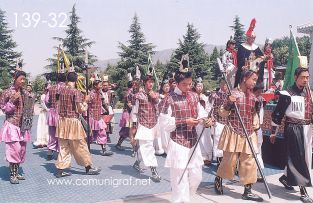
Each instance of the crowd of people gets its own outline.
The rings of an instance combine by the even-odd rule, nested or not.
[[[220,78],[218,88],[208,94],[204,91],[203,79],[197,78],[194,82],[188,55],[183,55],[179,66],[173,77],[163,80],[158,91],[154,90],[155,80],[153,75],[149,72],[128,82],[127,90],[123,98],[124,106],[119,124],[120,128],[118,141],[114,148],[124,150],[122,145],[125,140],[129,140],[132,147],[131,156],[136,158],[132,167],[140,173],[144,172],[141,164],[151,169],[151,177],[154,182],[161,182],[162,178],[157,171],[158,163],[156,156],[166,156],[164,167],[169,168],[173,202],[189,202],[191,195],[195,193],[202,179],[202,165],[210,166],[211,162],[217,162],[217,171],[214,186],[216,194],[223,195],[223,179],[232,180],[236,174],[245,188],[241,199],[261,202],[264,199],[253,192],[251,187],[258,181],[263,182],[262,171],[264,167],[261,151],[263,137],[262,126],[266,102],[262,96],[263,92],[272,88],[274,83],[272,71],[273,61],[271,42],[267,40],[262,51],[254,42],[256,37],[254,32],[255,20],[253,20],[246,34],[246,41],[238,47],[238,53],[235,46],[236,42],[232,38],[227,42],[220,69],[225,77]],[[66,72],[62,69],[54,74],[53,84],[47,85],[40,99],[42,109],[39,115],[37,130],[37,138],[33,145],[38,148],[47,146],[47,160],[52,160],[57,153],[56,170],[56,177],[59,178],[72,175],[65,169],[70,168],[72,154],[78,164],[85,167],[87,175],[97,175],[102,170],[93,164],[88,144],[95,143],[100,146],[100,155],[109,157],[113,154],[106,146],[110,141],[109,136],[112,132],[113,104],[108,76],[101,77],[95,72],[92,77],[91,90],[85,95],[76,88],[78,76],[73,68]],[[280,93],[277,105],[272,114],[272,130],[270,140],[274,144],[278,128],[284,118],[285,126],[284,133],[287,145],[286,164],[285,173],[279,180],[287,190],[293,190],[293,186],[300,186],[300,199],[304,202],[313,202],[305,188],[312,186],[312,130],[310,126],[312,122],[312,97],[307,88],[309,77],[308,67],[298,67],[294,74],[295,84]],[[6,117],[0,133],[0,140],[5,142],[5,154],[9,167],[11,184],[16,184],[25,179],[19,171],[20,164],[25,161],[26,143],[30,141],[34,101],[34,95],[30,84],[24,89],[26,73],[18,68],[12,77],[14,81],[11,87],[3,92],[0,101],[0,106]],[[274,89],[282,90],[281,80]],[[253,149],[248,145],[250,140]],[[90,137],[85,133],[90,131]],[[258,168],[256,162],[261,163]]]

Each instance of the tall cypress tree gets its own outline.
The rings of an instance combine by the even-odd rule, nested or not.
[[[55,39],[60,42],[63,46],[66,54],[67,56],[73,64],[78,70],[80,72],[81,72],[84,65],[84,59],[85,55],[84,50],[90,48],[95,42],[83,37],[82,32],[83,31],[78,28],[79,21],[80,23],[80,18],[77,14],[76,12],[76,8],[75,3],[70,14],[70,22],[68,25],[66,31],[65,29],[66,36],[65,38],[57,37],[52,38]],[[48,59],[51,63],[48,67],[52,68],[56,68],[56,54],[54,54],[54,58],[50,59]],[[89,63],[93,64],[96,60],[94,55],[88,53]],[[57,52],[57,47],[55,47],[56,51],[54,52]]]
[[[5,13],[6,12],[0,9],[0,76],[1,74],[0,81],[0,88],[7,88],[10,83],[10,81],[9,70],[15,68],[17,60],[23,55],[19,52],[13,50],[16,49],[17,45],[12,36],[13,30],[9,29],[8,23],[6,19]]]
[[[238,48],[240,44],[244,42],[245,40],[245,36],[244,25],[240,23],[240,19],[239,16],[236,15],[234,21],[233,20],[234,24],[233,26],[229,26],[234,30],[234,39],[236,42],[236,48]]]

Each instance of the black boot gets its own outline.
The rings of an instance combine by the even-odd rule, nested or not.
[[[56,174],[56,178],[67,177],[65,176],[70,176],[73,175],[69,172],[64,172],[64,170],[62,169],[58,169]]]
[[[300,190],[300,194],[301,194],[300,200],[305,203],[313,203],[313,199],[309,197],[309,196],[307,192],[305,187],[303,186],[299,186]]]
[[[133,168],[139,172],[139,173],[143,173],[144,172],[142,168],[140,166],[140,161],[136,160],[134,164],[133,163]]]
[[[86,170],[86,174],[89,175],[98,175],[100,173],[101,169],[101,168],[94,167],[94,168],[90,166],[85,167]]]
[[[117,144],[116,143],[115,148],[119,150],[119,151],[123,151],[124,150],[122,146],[121,146],[123,141],[126,139],[122,137],[120,137]]]
[[[25,177],[21,174],[19,174],[19,164],[17,164],[17,179],[20,180],[25,180]]]
[[[223,189],[222,182],[222,178],[218,176],[216,176],[214,183],[214,187],[216,194],[221,195],[223,195]]]
[[[254,201],[261,202],[264,200],[259,196],[257,195],[252,193],[252,184],[248,184],[244,186],[244,194],[242,195],[242,199],[245,200],[249,200]]]
[[[282,175],[279,179],[280,183],[282,183],[285,188],[285,189],[290,190],[294,190],[294,187],[289,185],[288,185],[287,181],[287,177],[284,175]]]
[[[9,165],[10,171],[10,183],[13,184],[19,184],[19,181],[17,177],[17,164],[13,163],[10,163],[10,167]]]
[[[113,155],[113,152],[107,150],[104,144],[101,144],[102,151],[99,153],[103,156],[109,156]]]
[[[156,167],[151,167],[152,176],[152,180],[155,182],[160,182],[161,180],[161,178],[158,173],[156,169]]]

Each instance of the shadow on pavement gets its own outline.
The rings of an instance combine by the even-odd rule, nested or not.
[[[5,181],[9,181],[10,180],[9,175],[10,177],[9,172],[9,167],[7,166],[1,166],[0,169],[0,179]]]

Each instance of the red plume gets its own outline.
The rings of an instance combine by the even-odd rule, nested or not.
[[[256,21],[256,20],[254,17],[251,21],[248,31],[246,32],[246,36],[247,36],[251,37],[252,35],[252,33],[255,27]]]

